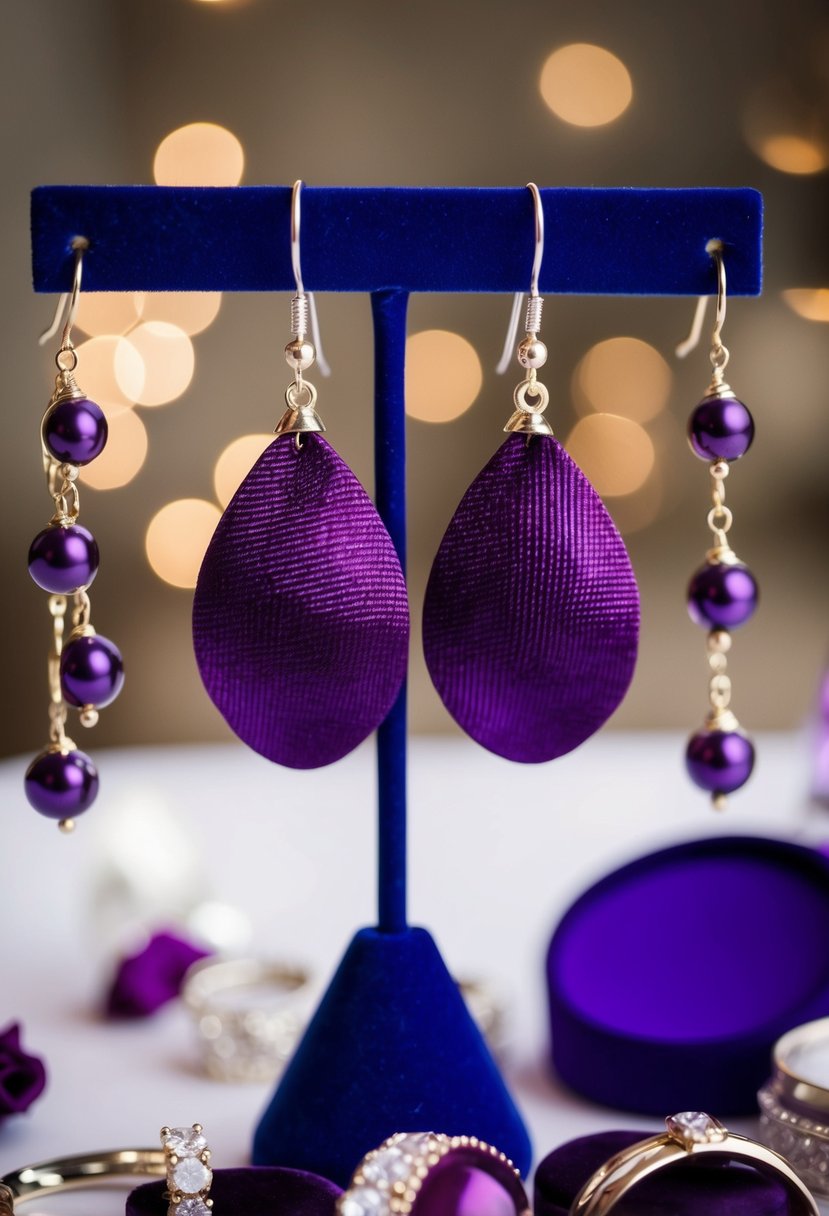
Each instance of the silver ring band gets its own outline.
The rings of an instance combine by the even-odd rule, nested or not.
[[[200,1042],[204,1067],[209,1076],[221,1081],[272,1081],[292,1053],[309,1015],[309,975],[304,969],[250,959],[216,960],[208,959],[196,963],[187,973],[182,988],[182,999],[194,1018]],[[232,990],[267,986],[285,998],[271,1009],[229,1004],[225,997]]]
[[[773,1049],[773,1076],[759,1092],[761,1138],[769,1147],[785,1156],[805,1182],[818,1194],[829,1197],[829,1088],[812,1079],[810,1073],[813,1068],[818,1076],[829,1064],[829,1018],[822,1018],[795,1028],[780,1038]],[[809,1059],[810,1054],[817,1055],[818,1059]]]

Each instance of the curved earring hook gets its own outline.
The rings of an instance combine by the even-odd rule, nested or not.
[[[535,245],[531,276],[529,300],[540,300],[538,284],[544,251],[544,216],[540,190],[534,182],[528,182],[527,189],[531,191],[534,207],[535,229]],[[518,292],[514,297],[508,329],[502,354],[496,369],[497,374],[504,374],[510,366],[518,330],[519,319],[524,296],[524,292]]]
[[[326,377],[331,375],[330,367],[324,355],[321,345],[319,326],[314,294],[310,292],[305,292],[302,275],[300,249],[301,205],[301,193],[304,183],[300,178],[293,183],[291,202],[291,221],[290,232],[292,269],[296,287],[296,298],[300,300],[307,299],[312,339],[316,352],[316,362],[321,374]]]
[[[715,261],[717,272],[717,300],[715,324],[712,336],[712,347],[722,347],[721,334],[726,315],[726,274],[722,241],[715,238],[706,243],[706,251]],[[690,332],[685,340],[676,346],[675,353],[678,358],[684,358],[698,346],[701,337],[709,296],[703,295],[698,299]]]
[[[60,349],[72,349],[71,334],[77,311],[82,280],[83,262],[83,254],[90,246],[87,238],[80,236],[73,239],[71,247],[75,252],[75,259],[72,290],[68,293],[62,293],[59,298],[52,323],[38,338],[38,344],[42,346],[55,335],[65,314]]]

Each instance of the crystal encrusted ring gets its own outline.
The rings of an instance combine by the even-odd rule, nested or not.
[[[171,1128],[166,1126],[161,1129],[161,1141],[165,1156],[167,1185],[166,1196],[169,1200],[168,1216],[210,1216],[212,1201],[208,1197],[213,1175],[209,1164],[211,1154],[200,1124],[196,1123],[188,1128],[183,1127]]]
[[[401,1133],[392,1136],[364,1157],[338,1203],[338,1216],[459,1216],[474,1212],[476,1216],[529,1216],[530,1205],[519,1174],[509,1159],[496,1148],[473,1136],[453,1136],[431,1132]]]

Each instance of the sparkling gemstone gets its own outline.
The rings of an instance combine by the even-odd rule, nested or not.
[[[174,1209],[176,1216],[210,1216],[210,1210],[201,1198],[195,1197],[190,1197],[182,1200]]]
[[[173,1183],[182,1194],[189,1195],[197,1194],[209,1186],[212,1178],[212,1171],[196,1157],[184,1157],[172,1170],[172,1177]]]
[[[340,1216],[386,1216],[390,1209],[389,1197],[374,1186],[357,1186],[349,1190],[343,1197],[340,1204]]]
[[[177,1127],[171,1129],[169,1133],[163,1140],[164,1147],[174,1154],[181,1158],[190,1157],[198,1157],[207,1147],[207,1142],[203,1133],[191,1127]]]
[[[718,1129],[716,1124],[709,1115],[703,1112],[682,1112],[671,1117],[667,1122],[671,1131],[678,1130],[687,1139],[697,1143],[703,1143],[709,1140]]]
[[[424,1182],[415,1202],[413,1216],[516,1216],[518,1206],[512,1193],[492,1174],[463,1162],[447,1158],[432,1171]],[[501,1165],[502,1170],[509,1168]]]
[[[408,1180],[412,1172],[410,1160],[399,1147],[394,1146],[378,1151],[362,1168],[361,1172],[367,1182],[392,1184],[399,1181],[404,1182]]]
[[[430,1132],[423,1132],[419,1133],[409,1133],[400,1139],[395,1141],[394,1148],[411,1157],[417,1157],[424,1156],[428,1151],[428,1146],[430,1139],[434,1138],[434,1133]]]

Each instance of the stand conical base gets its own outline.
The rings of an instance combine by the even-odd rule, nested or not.
[[[253,1148],[254,1165],[282,1165],[316,1172],[344,1186],[363,1155],[396,1131],[430,1130],[478,1136],[507,1154],[524,1175],[530,1167],[531,1147],[526,1129],[492,1057],[429,933],[416,927],[399,934],[385,934],[369,928],[357,932],[256,1130]]]

